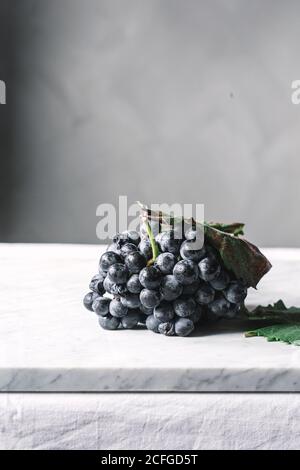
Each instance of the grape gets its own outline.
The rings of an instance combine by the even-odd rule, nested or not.
[[[197,305],[195,310],[189,318],[193,321],[194,325],[198,323],[203,317],[205,312],[203,310],[203,306]]]
[[[182,295],[189,296],[193,296],[197,291],[200,287],[202,282],[199,278],[192,283],[188,285],[183,286],[183,288]]]
[[[143,289],[140,294],[140,300],[142,305],[147,308],[151,308],[152,309],[158,305],[161,299],[161,297],[160,293],[154,290],[144,289]]]
[[[119,327],[120,321],[119,319],[108,314],[109,315],[103,316],[105,317],[100,316],[98,317],[98,321],[100,325],[103,329],[110,330],[115,330]]]
[[[154,314],[155,318],[161,322],[168,322],[168,321],[173,319],[174,317],[174,310],[172,304],[172,303],[166,301],[162,301],[159,305],[154,308]]]
[[[141,314],[140,314],[139,310],[131,310],[127,315],[121,318],[121,323],[124,329],[131,329],[135,328],[138,324],[141,318]]]
[[[224,290],[227,286],[230,280],[230,278],[227,272],[223,269],[222,268],[219,274],[218,274],[216,278],[211,281],[210,280],[210,285],[216,290]]]
[[[97,315],[106,316],[109,312],[109,307],[111,300],[111,299],[104,297],[99,297],[95,299],[92,305],[93,310]]]
[[[149,315],[146,320],[146,325],[147,329],[156,333],[159,333],[158,328],[161,322],[160,321],[156,319],[154,315]]]
[[[138,232],[133,230],[126,230],[121,234],[126,236],[130,242],[138,246],[140,242],[140,236]]]
[[[228,301],[223,297],[219,297],[209,304],[209,312],[213,314],[215,316],[221,318],[227,315],[229,311],[230,311],[232,307],[230,302]]]
[[[179,225],[171,229],[156,234],[155,238],[161,252],[152,263],[153,254],[150,241],[145,232],[142,240],[136,231],[126,231],[116,234],[112,243],[102,255],[99,262],[99,272],[90,281],[90,290],[83,300],[84,306],[98,315],[100,325],[105,329],[113,330],[118,328],[131,329],[144,324],[149,330],[168,336],[188,336],[194,329],[197,324],[203,324],[205,320],[215,322],[222,318],[230,319],[236,316],[247,293],[247,288],[226,269],[218,251],[214,247],[207,243],[198,249],[197,244],[203,234],[197,226],[190,226],[183,237],[178,231],[183,227]],[[150,225],[158,229],[160,224],[155,221],[149,221]],[[103,297],[105,292],[110,295]]]
[[[175,333],[175,325],[174,321],[172,321],[168,322],[160,323],[158,326],[158,332],[167,336],[173,336]]]
[[[178,255],[179,253],[181,242],[182,241],[179,237],[178,239],[176,231],[172,230],[173,231],[169,231],[163,232],[163,233],[160,239],[160,246],[162,251],[165,252],[169,252]]]
[[[127,267],[123,264],[119,263],[114,263],[116,264],[111,265],[108,270],[108,276],[111,282],[118,284],[123,284],[127,281],[129,274]]]
[[[203,282],[199,289],[197,291],[195,295],[195,299],[198,304],[208,304],[212,302],[214,300],[215,292],[213,288],[210,285]]]
[[[191,298],[187,298],[181,297],[173,301],[173,307],[176,314],[177,315],[181,317],[190,317],[196,310],[196,303],[194,299],[190,297]]]
[[[164,274],[172,274],[173,270],[174,267],[176,263],[176,259],[175,255],[171,253],[165,252],[166,253],[162,253],[156,258],[155,262],[155,266]]]
[[[134,243],[132,244],[138,245],[140,241],[140,237],[137,231],[130,231],[126,230],[126,231],[117,234],[113,237],[113,241],[117,247],[119,249],[127,243]]]
[[[234,303],[236,304],[241,302],[246,298],[247,294],[247,290],[241,282],[237,281],[232,281],[229,285],[223,292],[225,297],[229,302]]]
[[[149,240],[141,240],[138,247],[140,252],[143,254],[147,261],[151,259],[153,255],[152,253],[152,249],[151,244]]]
[[[140,252],[136,251],[137,252],[132,252],[127,255],[125,259],[125,263],[130,273],[139,273],[143,267],[144,268],[146,265],[146,259]]]
[[[127,288],[129,292],[136,294],[140,293],[143,288],[139,280],[139,275],[137,274],[132,274],[130,278],[128,279],[127,284]]]
[[[108,246],[106,250],[107,252],[110,251],[115,253],[119,255],[121,254],[120,248],[119,250],[115,243],[113,243],[109,245]]]
[[[140,311],[146,315],[149,316],[147,315],[152,315],[154,311],[154,308],[149,307],[145,307],[141,302],[140,309]]]
[[[140,306],[140,298],[138,294],[136,294],[128,293],[121,297],[121,303],[126,307],[130,309],[137,308]]]
[[[197,239],[198,240],[200,240],[204,238],[203,235],[203,231],[201,231],[201,229],[193,227],[190,227],[190,228],[186,230],[185,235],[186,240],[191,240],[193,241]]]
[[[189,259],[195,262],[199,262],[201,260],[206,256],[206,251],[205,247],[199,248],[201,249],[196,249],[197,243],[197,241],[187,240],[185,240],[182,244],[180,250],[180,254],[183,259]]]
[[[183,285],[188,285],[193,283],[198,277],[198,268],[196,264],[191,260],[181,260],[176,264],[174,268],[173,273],[178,282],[182,284]]]
[[[186,240],[195,240],[197,236],[197,231],[195,227],[192,226],[188,228],[185,232],[185,236]]]
[[[126,284],[117,284],[112,282],[108,276],[104,279],[103,286],[106,292],[111,294],[114,295],[121,295],[126,293],[127,291],[127,289]]]
[[[136,245],[132,243],[126,243],[121,247],[120,252],[123,257],[126,257],[129,253],[137,251],[138,249]]]
[[[100,274],[96,274],[92,279],[89,285],[90,290],[100,295],[102,295],[105,291],[104,287],[103,286],[103,281],[104,279],[102,275]]]
[[[160,289],[163,299],[170,301],[174,300],[182,294],[183,287],[182,286],[177,280],[174,275],[167,275],[162,278]]]
[[[116,263],[122,263],[122,259],[120,255],[111,251],[108,251],[103,253],[100,259],[99,266],[102,271],[107,272],[110,266]]]
[[[237,315],[240,309],[240,304],[235,304],[231,303],[230,305],[230,309],[228,310],[224,316],[224,318],[229,319],[235,318]]]
[[[88,292],[84,297],[83,302],[84,305],[89,311],[93,311],[93,309],[92,305],[94,301],[94,300],[98,298],[98,294],[97,294],[94,292]]]
[[[118,318],[123,317],[128,313],[128,308],[122,304],[121,300],[119,298],[115,298],[110,302],[109,309],[109,313],[113,316]]]
[[[200,276],[203,280],[208,281],[212,281],[217,278],[220,273],[221,269],[220,265],[214,257],[210,256],[211,257],[207,257],[200,261],[198,265],[199,269]]]
[[[140,283],[146,288],[151,290],[156,288],[159,287],[161,281],[161,277],[162,277],[160,272],[159,269],[154,266],[150,266],[143,268],[140,272],[139,277]]]
[[[179,318],[175,323],[175,331],[176,335],[181,336],[188,336],[194,329],[194,325],[193,321],[188,318]]]

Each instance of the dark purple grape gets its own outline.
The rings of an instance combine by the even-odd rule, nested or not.
[[[154,266],[147,266],[149,267],[145,267],[140,271],[139,276],[140,283],[146,288],[151,290],[159,287],[161,281],[162,275],[158,268]]]
[[[108,270],[108,276],[110,280],[114,283],[119,284],[124,284],[126,283],[129,276],[129,273],[127,268],[124,264],[120,263],[116,263],[112,265],[111,265]]]
[[[198,276],[198,269],[197,264],[196,264],[191,260],[181,260],[176,264],[174,268],[173,273],[178,282],[182,284],[183,285],[187,285],[191,284],[197,280]]]
[[[122,304],[120,298],[115,298],[110,302],[109,309],[109,313],[113,316],[119,318],[124,317],[128,312],[128,308]]]
[[[83,301],[83,303],[86,309],[90,310],[88,311],[93,311],[93,307],[92,307],[94,300],[98,298],[99,296],[97,293],[93,292],[89,292],[84,296]]]
[[[223,297],[219,297],[209,304],[208,309],[209,307],[209,313],[212,314],[218,318],[222,318],[225,317],[232,308],[232,304]]]
[[[221,269],[221,267],[217,260],[214,257],[210,256],[201,260],[198,265],[199,269],[200,277],[205,281],[212,281],[217,278],[220,273]]]
[[[177,232],[173,230],[164,232],[160,239],[160,246],[162,251],[171,253],[175,255],[179,255],[180,247],[182,242],[182,238],[177,238]]]
[[[158,327],[158,332],[161,334],[168,336],[174,336],[175,334],[175,323],[174,321],[170,321],[168,322],[160,323]]]
[[[177,315],[181,317],[190,317],[196,310],[196,303],[194,299],[190,297],[189,298],[185,297],[181,297],[173,301],[173,307],[176,314]]]
[[[198,304],[207,304],[211,303],[214,299],[215,295],[215,291],[214,290],[210,285],[205,283],[202,280],[202,283],[199,288],[195,294],[194,298]]]
[[[147,329],[156,333],[159,333],[158,328],[161,322],[160,321],[156,319],[154,315],[149,315],[146,320],[146,325]]]
[[[117,284],[112,282],[108,276],[104,279],[103,286],[106,292],[113,295],[122,295],[126,293],[127,291],[127,289],[126,284]]]
[[[183,290],[183,286],[178,282],[174,275],[167,275],[162,278],[162,279],[160,287],[160,291],[164,300],[170,301],[174,300],[181,295]]]
[[[193,322],[195,326],[204,316],[205,310],[204,312],[203,306],[201,306],[197,304],[195,312],[189,317]]]
[[[183,259],[189,259],[197,263],[201,260],[206,256],[206,250],[204,246],[202,248],[198,248],[198,246],[199,242],[197,241],[185,240],[182,244],[180,250],[180,254]]]
[[[94,301],[92,305],[93,311],[98,315],[102,316],[106,316],[109,312],[109,306],[111,301],[112,300],[106,297],[97,297]]]
[[[166,301],[162,301],[159,305],[154,308],[154,316],[161,322],[167,322],[173,319],[174,317],[174,311],[172,303]]]
[[[127,255],[125,259],[125,263],[130,273],[134,274],[135,273],[139,273],[146,265],[146,259],[141,253],[137,251],[138,252],[133,252]]]
[[[182,295],[189,296],[193,296],[201,286],[202,282],[200,279],[197,279],[191,284],[184,286],[183,287]]]
[[[139,307],[140,305],[140,298],[138,294],[136,294],[128,293],[121,297],[121,303],[125,306],[130,309],[134,309]]]
[[[116,253],[115,253],[111,251],[107,251],[103,253],[100,259],[99,266],[100,270],[104,272],[107,272],[110,266],[111,266],[116,263],[122,263],[122,257]]]
[[[98,317],[98,321],[100,325],[103,329],[110,330],[115,330],[119,327],[120,321],[119,319],[108,314],[109,315],[103,316],[105,317],[101,316]]]
[[[227,300],[232,303],[236,304],[241,302],[246,298],[247,294],[247,289],[241,282],[237,281],[232,281],[228,286],[223,292],[224,295]]]
[[[140,300],[142,305],[147,308],[152,308],[152,309],[157,306],[160,302],[161,298],[161,296],[160,292],[154,290],[144,289],[143,289],[140,294]]]
[[[179,318],[175,323],[175,332],[177,336],[182,336],[184,337],[189,335],[194,329],[194,324],[192,320],[188,318]]]
[[[122,246],[120,251],[122,256],[125,258],[128,254],[134,252],[138,249],[136,245],[132,243],[127,243]]]
[[[103,281],[104,279],[102,275],[100,274],[96,274],[92,279],[89,285],[90,290],[98,294],[98,295],[102,295],[105,291],[104,287],[103,286]]]
[[[132,274],[130,278],[128,279],[127,284],[127,288],[129,292],[136,294],[140,293],[143,288],[139,280],[139,275],[137,274]]]
[[[151,259],[153,255],[152,253],[152,249],[150,241],[147,239],[143,240],[141,240],[138,247],[140,252],[143,254],[147,261]]]
[[[140,321],[141,319],[141,315],[139,310],[135,309],[136,310],[131,310],[127,315],[121,318],[121,323],[124,329],[132,329],[136,327]]]
[[[145,307],[141,302],[140,308],[141,312],[148,316],[153,314],[154,310],[154,308],[149,307]]]
[[[210,285],[216,290],[224,290],[227,286],[229,284],[230,280],[229,274],[223,269],[222,268],[219,274],[218,274],[216,278],[211,281],[210,280]]]
[[[164,253],[159,254],[155,261],[155,266],[164,274],[172,274],[174,266],[175,266],[177,260],[174,254],[166,252]]]

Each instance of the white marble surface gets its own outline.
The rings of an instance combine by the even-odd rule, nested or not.
[[[198,331],[189,338],[169,338],[146,331],[105,331],[99,328],[96,316],[82,307],[82,297],[86,290],[90,278],[97,268],[97,261],[101,252],[101,246],[73,245],[17,245],[1,244],[0,252],[0,391],[148,391],[300,391],[300,348],[278,343],[269,343],[263,338],[244,338],[243,333],[245,326],[228,322],[216,331]],[[248,304],[267,303],[281,298],[289,305],[295,304],[300,305],[300,250],[286,249],[265,249],[265,253],[273,264],[273,269],[259,285],[259,290],[250,292]]]

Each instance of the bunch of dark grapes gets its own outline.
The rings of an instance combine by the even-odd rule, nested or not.
[[[180,239],[174,229],[158,233],[155,238],[159,252],[154,261],[150,238],[142,238],[136,231],[126,231],[115,236],[112,243],[99,259],[99,272],[91,279],[90,291],[84,298],[83,302],[86,308],[96,313],[100,324],[104,329],[113,330],[121,328],[131,329],[143,324],[151,331],[169,336],[188,336],[195,328],[195,324],[214,321],[223,318],[235,318],[247,294],[247,289],[243,283],[226,270],[217,251],[206,242],[201,249],[195,249],[196,229],[190,228]]]

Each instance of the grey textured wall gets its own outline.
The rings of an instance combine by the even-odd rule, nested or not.
[[[247,236],[261,245],[300,245],[299,197],[300,193],[300,106],[291,105],[291,81],[300,78],[299,54],[300,50],[300,2],[296,0],[104,0],[24,0],[11,2],[15,33],[15,49],[12,57],[14,74],[12,85],[14,151],[11,157],[14,164],[14,177],[9,189],[13,204],[13,223],[6,239],[13,241],[51,241],[96,242],[96,206],[101,202],[117,202],[119,194],[127,194],[130,202],[137,199],[147,202],[201,202],[205,204],[207,218],[226,221],[239,220],[247,222]]]

